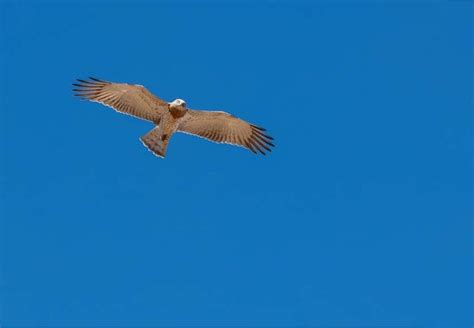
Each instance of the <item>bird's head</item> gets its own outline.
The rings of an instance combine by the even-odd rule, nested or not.
[[[179,107],[186,108],[186,102],[184,100],[177,98],[179,99],[176,99],[170,103],[170,107]]]

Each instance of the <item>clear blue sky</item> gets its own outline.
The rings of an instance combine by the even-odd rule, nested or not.
[[[472,79],[473,7],[468,1],[409,3],[344,2],[176,3],[42,3],[26,2],[1,2],[0,52],[1,164],[1,326],[168,326],[469,327],[473,324],[472,284],[473,148]],[[72,96],[71,82],[88,76],[142,84],[164,99],[184,98],[191,108],[224,110],[267,128],[278,145],[269,157],[257,156],[241,148],[214,144],[186,135],[176,135],[171,141],[165,161],[152,156],[137,139],[153,126]]]

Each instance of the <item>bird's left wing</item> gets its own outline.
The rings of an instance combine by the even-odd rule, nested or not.
[[[178,126],[178,131],[199,136],[218,143],[225,143],[244,147],[255,153],[259,152],[265,155],[265,151],[270,152],[273,145],[271,141],[274,139],[265,133],[266,130],[231,115],[225,112],[213,111],[199,111],[189,109],[181,122]]]
[[[123,83],[115,83],[99,80],[91,77],[90,80],[78,80],[79,83],[72,84],[77,88],[73,89],[75,95],[94,102],[98,102],[104,105],[111,107],[117,111],[122,113],[153,122],[158,124],[162,115],[166,112],[168,103],[155,96],[144,87],[140,85],[134,85]]]

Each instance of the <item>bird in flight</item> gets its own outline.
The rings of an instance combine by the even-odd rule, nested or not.
[[[152,152],[159,157],[165,157],[168,144],[173,134],[179,132],[198,136],[217,143],[224,143],[243,147],[256,154],[260,153],[264,155],[274,147],[273,138],[265,133],[265,129],[249,123],[230,114],[220,111],[205,111],[188,109],[185,100],[177,99],[169,103],[154,95],[141,85],[108,82],[91,77],[87,80],[77,79],[78,83],[73,83],[75,95],[87,100],[100,103],[112,108],[118,112],[151,122],[157,126],[139,139]]]

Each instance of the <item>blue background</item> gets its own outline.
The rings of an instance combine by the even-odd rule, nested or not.
[[[1,97],[1,264],[2,326],[325,326],[471,327],[473,322],[472,285],[473,146],[472,81],[472,3],[455,1],[426,3],[325,2],[195,3],[71,3],[1,2]],[[90,75],[109,80],[142,84],[166,100],[183,97],[191,108],[224,110],[268,129],[278,145],[269,157],[257,156],[241,148],[215,144],[186,135],[175,135],[165,160],[156,159],[137,139],[153,127],[149,123],[118,114],[108,108],[72,97],[71,82]]]

